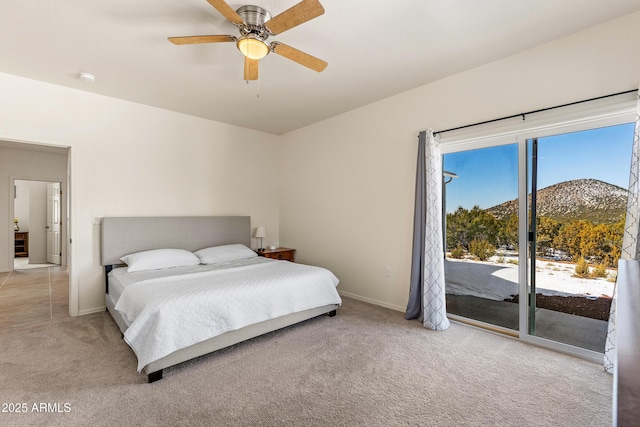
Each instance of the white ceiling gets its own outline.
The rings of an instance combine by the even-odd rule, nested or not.
[[[260,80],[247,84],[243,79],[243,57],[233,43],[176,46],[166,41],[168,36],[219,34],[237,35],[237,29],[204,0],[1,0],[0,5],[0,71],[25,77],[154,106],[275,134],[281,134],[448,76],[559,38],[640,9],[640,0],[401,0],[385,2],[366,0],[320,0],[326,11],[323,15],[268,40],[280,41],[327,61],[329,65],[323,73],[317,73],[273,53],[260,61]],[[274,16],[296,4],[298,0],[251,0],[247,3],[227,0],[233,9],[245,4],[255,4],[269,10]],[[89,85],[76,77],[81,70],[95,74],[97,80]]]

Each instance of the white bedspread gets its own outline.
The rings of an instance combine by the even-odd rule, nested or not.
[[[336,290],[338,279],[329,270],[319,267],[261,258],[255,264],[238,267],[142,280],[127,286],[122,293],[115,307],[130,324],[124,335],[126,341],[137,355],[139,372],[148,364],[173,352],[229,331],[296,312],[331,304],[341,304],[341,299]]]

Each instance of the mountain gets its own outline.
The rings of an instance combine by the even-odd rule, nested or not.
[[[628,194],[627,190],[618,186],[594,179],[580,179],[563,182],[538,190],[537,195],[537,216],[546,216],[561,222],[580,219],[589,220],[598,223],[614,223],[624,217]],[[516,198],[485,210],[500,219],[517,211],[518,202]]]

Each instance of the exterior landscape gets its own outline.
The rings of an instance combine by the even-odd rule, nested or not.
[[[616,265],[620,256],[628,190],[596,179],[578,179],[555,184],[537,191],[536,276],[536,291],[540,296],[537,306],[553,305],[552,309],[594,318],[606,318],[616,276]],[[446,216],[447,278],[447,294],[470,295],[497,300],[518,300],[518,202],[516,198],[484,210],[476,206],[470,209],[460,207]],[[492,265],[497,268],[485,277],[471,264]],[[543,297],[580,297],[579,302],[573,298],[547,298]]]

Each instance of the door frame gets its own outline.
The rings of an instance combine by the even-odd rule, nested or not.
[[[47,178],[28,176],[12,176],[9,177],[10,192],[9,195],[9,206],[10,218],[13,218],[15,210],[14,196],[15,186],[15,181],[31,181],[53,183],[60,183],[61,193],[61,218],[65,218],[67,214],[67,197],[65,189],[69,187],[66,182],[56,178]],[[62,255],[61,254],[60,266],[66,266],[68,258],[66,249],[66,245],[62,243],[66,241],[67,233],[67,228],[65,222],[62,221],[60,233],[60,247]],[[14,271],[14,266],[15,250],[13,241],[10,241],[8,254],[9,256],[9,271]],[[13,234],[12,220],[10,223],[11,230],[9,235]]]
[[[598,363],[604,363],[604,354],[532,335],[529,330],[530,308],[529,304],[523,303],[528,301],[530,268],[528,256],[528,185],[527,178],[530,173],[527,156],[527,140],[560,134],[629,123],[635,121],[637,109],[637,93],[630,93],[623,96],[596,100],[585,104],[572,105],[538,113],[525,120],[517,118],[495,123],[485,124],[450,132],[438,136],[442,154],[485,148],[508,144],[518,143],[519,248],[524,249],[519,251],[519,301],[523,302],[519,306],[519,330],[517,336],[522,341],[565,353]],[[501,333],[500,328],[470,319],[455,319],[459,316],[452,316],[452,320],[458,320]]]
[[[72,178],[74,161],[73,160],[74,151],[70,145],[52,144],[47,142],[30,140],[30,141],[11,138],[7,138],[0,136],[1,140],[12,144],[16,144],[16,149],[25,149],[21,147],[28,146],[28,150],[43,151],[48,151],[49,146],[66,151],[67,160],[66,174],[63,180],[58,178],[51,180],[60,182],[63,190],[63,204],[64,214],[61,235],[64,240],[62,245],[63,249],[62,265],[66,265],[68,273],[69,301],[69,316],[79,316],[79,288],[76,269],[73,264],[73,249],[71,245],[72,240],[73,228],[72,218],[74,213],[73,198],[73,185]],[[11,175],[9,181],[9,212],[13,212],[13,179],[29,179],[30,177]],[[14,243],[12,240],[8,245],[8,254],[14,258]],[[10,236],[13,232],[13,221],[8,218],[7,225]],[[13,258],[11,258],[10,267],[10,271],[13,271]],[[35,146],[40,148],[32,148]]]

